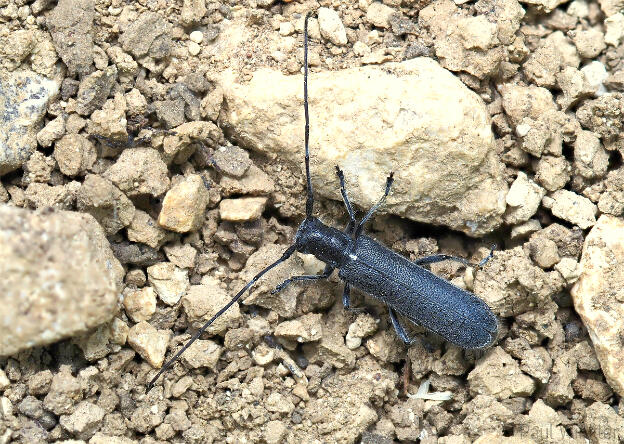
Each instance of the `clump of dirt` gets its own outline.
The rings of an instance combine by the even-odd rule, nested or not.
[[[96,443],[169,442],[336,443],[617,442],[623,440],[621,353],[620,269],[624,263],[619,233],[623,215],[624,11],[619,1],[484,0],[230,1],[135,2],[82,0],[38,1],[0,0],[0,128],[0,301],[3,305],[0,352],[0,443],[70,441]],[[481,270],[450,262],[431,264],[432,271],[485,300],[499,318],[499,337],[488,350],[465,351],[414,325],[409,331],[423,339],[407,347],[395,334],[385,304],[353,290],[351,303],[366,312],[344,311],[338,276],[310,284],[293,283],[275,295],[271,291],[289,276],[321,273],[325,265],[313,257],[297,254],[265,275],[244,298],[215,322],[149,392],[146,385],[160,367],[252,277],[283,254],[305,214],[305,177],[303,173],[302,44],[304,15],[309,12],[312,176],[317,195],[316,212],[323,221],[340,228],[348,222],[333,165],[341,164],[355,209],[364,211],[381,196],[386,175],[394,169],[396,180],[386,206],[368,225],[368,235],[410,259],[443,253],[478,263],[496,242],[494,256]]]

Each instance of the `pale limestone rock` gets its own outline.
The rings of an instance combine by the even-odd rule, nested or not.
[[[194,328],[199,328],[229,302],[233,295],[228,294],[219,284],[216,279],[206,276],[202,281],[202,285],[192,285],[182,300],[182,304],[188,320],[191,322]],[[238,304],[234,304],[223,315],[216,319],[210,327],[206,330],[207,334],[223,334],[227,329],[237,325],[241,317],[240,310]]]
[[[174,234],[163,229],[162,229],[152,217],[144,211],[136,209],[134,213],[134,216],[130,224],[127,228],[127,235],[129,240],[133,242],[141,242],[153,248],[160,248],[160,246],[171,239]]]
[[[609,172],[605,181],[604,182],[605,189],[600,196],[598,203],[598,209],[603,213],[610,214],[616,216],[621,216],[624,212],[624,169],[620,168]]]
[[[581,272],[579,264],[574,258],[564,257],[556,264],[554,268],[559,272],[568,284],[572,284],[576,282],[580,276]]]
[[[499,41],[496,23],[483,15],[473,16],[465,15],[451,0],[437,0],[421,10],[419,14],[419,25],[430,30],[434,37],[434,46],[436,55],[444,67],[452,71],[464,71],[478,78],[482,78],[494,75],[498,72],[501,63],[505,57],[505,49]]]
[[[527,436],[533,436],[539,443],[546,444],[572,444],[577,441],[570,437],[567,430],[561,423],[561,417],[559,413],[551,407],[546,404],[542,399],[538,399],[533,405],[528,413],[528,420],[526,424],[526,430],[535,431],[541,431],[548,430],[548,436],[539,432],[534,432],[520,436],[520,440],[518,444],[532,441]]]
[[[541,225],[539,221],[535,219],[531,219],[523,223],[513,226],[511,232],[511,239],[517,239],[525,237],[541,229]]]
[[[474,395],[483,394],[494,396],[498,399],[504,399],[519,396],[528,396],[533,393],[536,388],[536,384],[534,380],[522,372],[517,362],[499,346],[487,351],[484,357],[479,360],[474,369],[469,374],[467,378],[469,390]]]
[[[583,72],[567,65],[560,72],[556,74],[557,86],[563,91],[563,95],[557,97],[557,102],[561,107],[562,109],[567,110],[577,103],[580,100],[591,96],[596,93],[597,89],[595,85],[590,84],[587,78]]]
[[[123,192],[129,197],[134,197],[147,194],[157,197],[165,193],[169,187],[169,179],[167,166],[156,149],[149,148],[130,148],[122,151],[115,164],[108,168],[103,176],[111,181]]]
[[[110,352],[109,341],[111,337],[110,324],[99,325],[95,330],[84,335],[73,338],[72,342],[79,346],[86,360],[91,361],[89,362],[97,361],[106,357]]]
[[[122,144],[127,143],[128,134],[127,129],[126,109],[127,109],[126,101],[123,95],[117,94],[113,99],[109,99],[103,105],[101,109],[96,109],[91,115],[87,123],[87,129],[88,133],[116,141]]]
[[[348,42],[344,26],[337,12],[329,8],[321,7],[318,12],[318,21],[320,28],[320,32],[323,37],[338,46],[344,46]]]
[[[512,83],[501,84],[498,88],[502,96],[502,104],[506,114],[512,126],[517,130],[519,125],[528,125],[525,136],[521,146],[522,149],[538,157],[544,153],[556,156],[561,156],[563,142],[571,142],[575,133],[579,127],[578,122],[558,109],[549,90],[545,88],[533,86],[524,86]]]
[[[194,42],[199,44],[200,43],[203,41],[203,34],[201,31],[197,30],[196,31],[192,31],[189,35],[189,39]]]
[[[607,91],[603,85],[607,78],[609,74],[608,74],[605,66],[601,62],[597,61],[592,61],[586,65],[581,68],[581,71],[584,75],[588,83],[594,91],[595,95],[599,96],[605,93]]]
[[[194,267],[198,252],[191,244],[183,244],[178,242],[178,243],[171,245],[167,245],[164,247],[164,251],[168,259],[178,267],[191,269]]]
[[[125,293],[123,303],[127,315],[135,322],[148,321],[155,312],[156,308],[156,296],[153,287],[145,287],[138,290],[130,290]]]
[[[87,175],[77,194],[77,208],[82,212],[91,214],[102,226],[108,235],[113,235],[123,228],[129,226],[135,215],[135,208],[132,202],[116,187],[108,180],[96,175]]]
[[[0,205],[0,303],[3,308],[3,315],[0,319],[0,356],[10,355],[29,347],[48,344],[89,330],[109,321],[114,315],[123,274],[122,266],[113,255],[103,230],[91,215],[62,211],[35,212]]]
[[[396,11],[392,8],[386,5],[381,2],[373,2],[368,5],[366,12],[366,21],[376,27],[383,28],[390,28],[390,18]]]
[[[173,187],[166,193],[158,220],[159,225],[164,228],[175,232],[184,233],[197,230],[203,222],[205,217],[205,209],[208,202],[208,191],[200,175],[194,174],[187,177],[182,181]]]
[[[127,340],[128,344],[144,359],[154,368],[160,368],[163,364],[167,347],[171,334],[171,330],[158,330],[145,321],[143,321],[130,328]]]
[[[581,59],[577,52],[576,47],[571,40],[561,31],[555,31],[543,39],[544,44],[550,45],[557,49],[561,57],[561,63],[565,66],[576,68],[580,65]]]
[[[269,444],[277,444],[285,442],[286,437],[288,432],[288,427],[281,421],[274,420],[268,422],[265,426],[263,436],[265,441]]]
[[[172,262],[163,262],[147,267],[148,281],[163,302],[168,305],[175,305],[179,301],[181,297],[185,295],[189,287],[188,270],[177,268]]]
[[[548,191],[555,191],[564,187],[570,179],[571,168],[570,164],[564,156],[542,156],[535,167],[535,180]]]
[[[309,313],[299,318],[281,323],[275,328],[274,335],[289,340],[299,342],[299,343],[316,341],[322,338],[322,331],[321,314]]]
[[[185,365],[191,368],[198,368],[205,367],[214,370],[224,349],[216,343],[214,341],[197,339],[182,356],[181,358]]]
[[[624,289],[624,221],[620,218],[603,214],[589,233],[584,243],[580,266],[582,270],[580,277],[571,291],[575,309],[583,321],[588,331],[607,381],[620,396],[624,395],[624,375],[621,364],[624,354],[620,345],[620,339],[624,333]]]
[[[221,146],[213,153],[213,161],[216,168],[221,172],[230,176],[237,178],[243,177],[252,164],[247,151],[235,146]]]
[[[378,327],[377,323],[373,317],[367,314],[358,316],[355,322],[350,325],[345,339],[345,343],[348,349],[354,350],[362,344],[362,339],[376,332]]]
[[[570,15],[580,18],[586,18],[589,14],[589,9],[588,4],[586,0],[573,0],[569,5],[566,12]]]
[[[62,137],[65,133],[65,117],[61,115],[52,120],[46,124],[44,128],[40,130],[37,134],[37,142],[42,146],[47,148],[52,145],[52,143]]]
[[[274,192],[275,188],[275,184],[272,178],[259,168],[252,164],[241,178],[231,177],[224,174],[219,183],[222,189],[223,196],[228,197],[234,194],[255,195],[268,195]]]
[[[201,47],[198,43],[191,41],[188,44],[188,51],[191,56],[197,56],[201,51]]]
[[[621,43],[624,38],[624,15],[621,11],[605,19],[604,24],[606,28],[606,32],[604,38],[605,43],[612,46],[617,47]]]
[[[622,440],[620,431],[624,429],[624,419],[618,413],[614,407],[608,403],[597,401],[587,407],[584,413],[584,428],[587,432],[589,442],[604,443],[609,441]],[[606,433],[604,430],[608,430]]]
[[[555,76],[559,71],[562,64],[562,57],[560,52],[556,46],[548,40],[544,40],[541,46],[529,56],[528,60],[523,64],[523,68],[528,80],[539,86],[551,88],[555,86]]]
[[[231,199],[224,199],[220,201],[219,208],[220,216],[222,220],[234,222],[245,222],[255,220],[261,216],[266,206],[267,201],[267,197],[243,197],[245,198]]]
[[[129,330],[128,325],[122,320],[116,317],[113,320],[110,325],[110,339],[114,344],[123,345],[126,343]]]
[[[609,160],[609,154],[602,146],[599,138],[593,132],[582,130],[577,135],[574,145],[574,165],[575,172],[586,178],[591,179],[604,176],[607,171]]]
[[[89,439],[101,425],[105,415],[106,411],[97,405],[88,401],[84,401],[79,404],[74,412],[70,415],[62,415],[59,421],[61,426],[72,435],[82,439]]]
[[[591,27],[587,29],[576,31],[573,37],[573,40],[577,48],[577,50],[580,56],[585,59],[592,59],[597,57],[606,47],[604,39],[604,35],[601,31],[594,27]]]
[[[252,358],[256,364],[261,366],[265,366],[272,362],[275,358],[275,350],[264,343],[260,343],[252,352]]]
[[[500,225],[507,188],[502,177],[502,168],[494,147],[489,114],[481,99],[431,59],[419,58],[396,64],[386,64],[382,68],[369,66],[340,71],[312,74],[309,80],[310,91],[312,178],[316,193],[341,201],[338,183],[333,166],[337,164],[344,169],[350,200],[366,210],[381,197],[387,174],[395,172],[394,187],[383,210],[418,221],[448,226],[475,236],[481,235]],[[279,157],[303,166],[301,145],[303,122],[301,76],[287,77],[276,71],[259,70],[247,86],[237,83],[231,73],[222,75],[220,81],[228,105],[223,122],[241,146],[254,149],[272,157]]]
[[[624,8],[624,0],[599,0],[600,7],[607,17],[609,17],[617,13],[622,11]]]
[[[553,215],[576,225],[583,229],[593,226],[596,222],[597,207],[590,200],[571,191],[565,190],[558,190],[550,197],[554,200],[552,203],[551,211]]]
[[[508,206],[505,215],[505,222],[509,224],[517,224],[529,220],[536,212],[546,191],[532,180],[529,179],[525,173],[520,171],[516,179],[512,184],[507,195],[506,200]]]
[[[168,164],[172,162],[176,164],[181,164],[187,161],[190,156],[195,152],[198,140],[207,144],[215,144],[219,142],[221,138],[221,131],[214,123],[205,121],[193,121],[179,125],[174,129],[174,133],[166,136],[163,141],[163,149],[164,159]]]

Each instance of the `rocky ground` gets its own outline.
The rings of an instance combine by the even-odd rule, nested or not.
[[[140,0],[0,0],[0,397],[0,442],[184,443],[514,443],[621,442],[624,438],[623,394],[624,278],[624,5],[623,0],[486,0],[282,1]],[[464,351],[414,326],[424,340],[408,348],[396,337],[383,304],[354,291],[354,304],[372,308],[368,314],[344,312],[340,280],[290,286],[275,296],[270,291],[288,276],[321,271],[323,263],[300,254],[268,273],[243,300],[220,318],[148,392],[147,383],[164,363],[255,274],[283,254],[304,214],[302,33],[304,14],[310,12],[310,95],[312,171],[319,218],[338,227],[347,222],[333,165],[343,168],[349,195],[358,210],[366,210],[380,198],[388,172],[395,171],[395,184],[383,210],[368,224],[369,235],[411,259],[441,252],[479,262],[496,242],[498,249],[482,270],[450,262],[432,264],[431,270],[483,298],[500,318],[500,336],[488,351]]]

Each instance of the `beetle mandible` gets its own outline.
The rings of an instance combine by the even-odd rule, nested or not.
[[[454,260],[471,266],[465,259],[441,254],[429,256],[411,261],[362,233],[365,224],[384,202],[390,191],[393,181],[393,172],[388,175],[384,195],[365,215],[360,221],[356,221],[353,209],[347,196],[343,171],[336,165],[336,173],[339,180],[341,193],[349,218],[346,228],[342,231],[326,225],[313,215],[314,199],[310,172],[308,90],[308,13],[304,20],[304,60],[305,168],[307,188],[306,216],[296,232],[294,243],[275,261],[257,274],[221,309],[195,333],[192,337],[160,370],[149,383],[148,390],[157,380],[212,323],[235,303],[267,272],[286,260],[296,251],[311,254],[326,264],[324,271],[317,275],[305,275],[289,277],[272,292],[278,292],[292,282],[327,279],[336,268],[340,278],[344,281],[343,304],[346,309],[350,309],[350,289],[357,288],[387,304],[392,324],[398,335],[407,345],[413,342],[399,321],[398,314],[455,344],[466,349],[480,349],[490,346],[496,338],[498,330],[498,320],[486,303],[473,294],[457,287],[421,266],[447,260]],[[492,257],[492,250],[489,255],[477,265],[481,266]]]

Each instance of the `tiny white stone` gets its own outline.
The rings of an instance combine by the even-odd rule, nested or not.
[[[203,34],[201,31],[197,31],[197,30],[190,33],[189,37],[191,41],[199,44],[200,43],[203,41]]]
[[[350,259],[355,260],[359,259],[358,258],[357,256],[353,254],[349,254]]]
[[[605,43],[617,47],[624,39],[624,14],[620,12],[612,15],[604,20],[604,24],[606,28],[605,39]]]
[[[520,124],[516,126],[516,133],[519,137],[523,137],[526,136],[531,129],[531,126],[528,124]]]
[[[194,56],[198,55],[200,53],[201,49],[200,45],[198,43],[191,41],[188,46],[188,50],[191,55]]]
[[[579,70],[584,74],[589,84],[597,90],[596,95],[598,96],[603,95],[606,91],[605,87],[602,85],[608,76],[606,68],[601,62],[597,61],[593,61],[583,67]]]
[[[284,22],[279,24],[279,34],[283,36],[287,36],[292,34],[295,30],[295,28],[293,24],[289,22]]]
[[[588,3],[584,0],[576,0],[571,2],[567,10],[567,13],[573,16],[580,18],[586,18],[589,14],[589,10]]]

